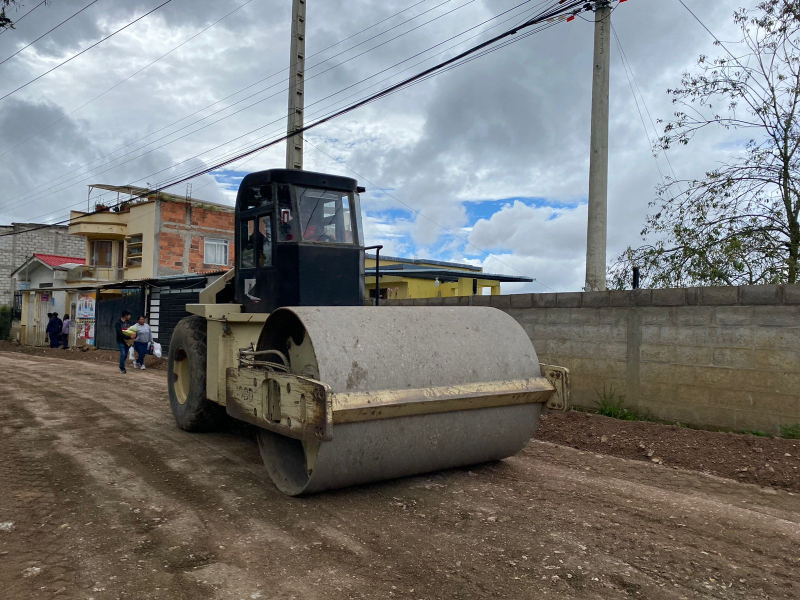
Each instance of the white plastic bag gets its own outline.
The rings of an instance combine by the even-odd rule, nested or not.
[[[135,351],[133,346],[129,346],[128,356],[128,360],[133,361],[135,361]]]
[[[162,354],[162,349],[160,343],[156,342],[153,342],[153,355],[158,358],[161,358]]]

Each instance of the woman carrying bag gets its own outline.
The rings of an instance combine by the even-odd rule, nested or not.
[[[134,363],[134,367],[145,370],[145,357],[148,353],[153,340],[152,332],[144,316],[140,316],[136,324],[127,331],[135,331],[134,347],[137,357]]]

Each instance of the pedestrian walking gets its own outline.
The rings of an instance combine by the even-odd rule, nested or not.
[[[68,349],[69,339],[69,329],[71,322],[69,315],[65,314],[64,319],[62,324],[61,337],[62,337],[63,349]]]
[[[146,370],[145,363],[145,356],[148,354],[150,345],[153,341],[152,333],[149,325],[148,325],[144,316],[140,316],[135,326],[136,330],[134,342],[135,351],[137,355],[137,359],[134,363],[134,367],[142,370]]]
[[[129,339],[124,332],[124,331],[128,329],[128,324],[130,320],[131,314],[129,310],[122,310],[121,317],[115,324],[116,339],[120,355],[120,363],[119,361],[120,372],[123,374],[127,373],[125,365],[128,354],[128,347],[127,340]]]
[[[58,348],[60,344],[63,323],[59,317],[57,312],[53,312],[51,317],[48,323],[47,330],[50,348]]]

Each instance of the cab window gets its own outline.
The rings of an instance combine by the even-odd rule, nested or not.
[[[343,243],[350,244],[354,243],[352,225],[351,205],[348,193],[326,190],[321,190],[309,188],[297,188],[298,200],[300,234],[303,241],[310,242],[333,243]]]
[[[242,221],[240,225],[240,251],[242,268],[271,267],[273,263],[272,258],[272,214],[268,214]]]
[[[260,244],[259,242],[258,263],[259,267],[272,267],[272,238],[271,215],[263,215],[258,218]]]
[[[255,261],[256,237],[255,233],[256,229],[255,219],[241,221],[240,226],[240,263],[242,268],[254,268],[256,263]]]
[[[240,210],[247,210],[258,207],[265,206],[271,206],[273,198],[273,188],[271,184],[265,185],[251,186],[246,189],[241,201]]]
[[[278,235],[278,241],[282,242],[295,240],[297,234],[295,233],[296,221],[293,217],[293,215],[289,185],[278,185],[278,213],[276,222]]]

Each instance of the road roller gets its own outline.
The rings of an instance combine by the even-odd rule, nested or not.
[[[178,427],[187,431],[211,431],[230,417],[255,425],[265,469],[279,490],[293,496],[503,459],[519,452],[535,433],[543,407],[565,410],[569,401],[568,370],[540,364],[528,335],[512,317],[495,308],[472,306],[373,306],[365,301],[365,254],[358,182],[351,178],[297,170],[274,169],[248,174],[241,182],[235,206],[235,267],[199,293],[199,303],[186,306],[190,315],[179,322],[168,346],[168,384],[170,405]]]

